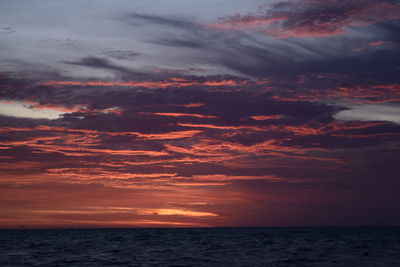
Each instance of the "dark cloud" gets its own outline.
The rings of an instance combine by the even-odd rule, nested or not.
[[[15,32],[15,31],[12,27],[8,26],[0,28],[0,34],[11,34]]]
[[[399,66],[400,51],[397,49],[390,49],[392,50],[379,51],[373,52],[373,53],[361,56],[333,57],[329,59],[312,61],[306,62],[297,66],[306,72],[312,72],[339,73],[355,74],[358,73],[365,73],[369,74],[371,78],[374,78],[379,81],[398,82],[400,64]]]
[[[362,74],[377,82],[398,82],[399,72],[399,51],[398,47],[390,47],[384,50],[372,50],[359,54],[351,53],[350,46],[347,51],[343,51],[342,48],[332,48],[333,50],[337,49],[339,54],[328,53],[320,48],[315,48],[315,45],[305,44],[295,41],[281,44],[279,53],[274,45],[261,47],[253,45],[240,43],[236,43],[219,55],[218,59],[219,63],[232,70],[255,77],[268,77],[274,75],[290,77],[296,76],[305,73],[311,73],[350,74],[354,76]],[[317,43],[321,46],[326,45],[323,43]],[[310,52],[304,53],[305,48]]]
[[[205,28],[198,25],[192,25],[195,31],[190,31],[183,34],[171,34],[167,37],[163,37],[147,41],[149,42],[171,47],[190,48],[195,49],[202,53],[206,53],[212,56],[203,59],[210,64],[218,64],[234,71],[248,76],[259,77],[268,77],[272,75],[295,76],[305,73],[343,73],[355,75],[363,74],[377,81],[390,82],[397,82],[399,67],[397,63],[399,55],[398,48],[395,44],[395,22],[391,23],[381,23],[372,27],[371,31],[376,33],[376,37],[361,41],[357,39],[342,39],[339,35],[334,42],[323,39],[310,42],[299,39],[287,39],[276,42],[258,39],[244,33],[218,32],[211,28]],[[375,48],[368,43],[379,44],[376,38],[382,42],[388,42],[385,50]],[[354,8],[349,4],[340,4],[340,8]],[[363,51],[355,53],[353,50],[361,47]],[[358,6],[363,4],[357,0],[354,5]],[[151,16],[161,20],[162,17]],[[373,47],[367,49],[364,47]],[[201,53],[197,57],[201,57]],[[303,9],[308,10],[308,7]]]
[[[300,37],[318,37],[338,35],[344,33],[348,28],[379,23],[383,21],[399,19],[399,15],[400,7],[395,3],[383,0],[355,0],[343,2],[333,0],[323,1],[305,0],[307,1],[279,2],[274,4],[264,10],[260,9],[259,13],[252,13],[244,15],[237,15],[221,19],[221,22],[209,26],[218,28],[237,29],[253,27],[277,38]]]
[[[152,41],[153,43],[162,45],[166,46],[177,47],[186,48],[201,49],[205,48],[206,44],[205,43],[198,40],[182,39],[171,39],[165,38],[163,39]]]
[[[160,25],[173,27],[185,29],[190,29],[197,28],[198,26],[199,25],[191,21],[182,19],[178,19],[175,17],[165,17],[154,15],[143,14],[133,13],[126,17],[127,20],[132,22],[135,23],[142,21],[142,22],[146,22],[152,24],[160,24]]]
[[[107,69],[120,72],[129,72],[131,71],[127,69],[113,64],[108,60],[103,58],[93,57],[85,57],[76,62],[70,61],[66,61],[63,63],[74,65],[96,68]]]
[[[384,22],[380,23],[374,27],[374,33],[379,36],[380,40],[388,42],[390,44],[400,45],[400,38],[398,34],[397,34],[400,30],[400,23],[398,20],[394,22]]]

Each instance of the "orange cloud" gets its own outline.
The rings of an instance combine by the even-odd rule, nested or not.
[[[6,127],[0,128],[0,133],[13,132],[45,131],[63,133],[67,134],[64,136],[70,138],[71,143],[73,139],[82,144],[82,142],[90,137],[94,138],[99,135],[120,136],[135,136],[143,139],[156,140],[169,140],[187,138],[192,137],[198,134],[204,132],[200,130],[190,130],[182,131],[170,132],[159,134],[148,134],[137,132],[106,132],[93,130],[83,129],[75,129],[63,127],[53,127],[40,125],[33,128],[18,128]],[[56,140],[62,137],[54,137]],[[70,143],[66,139],[64,143]],[[67,133],[75,134],[77,135],[69,135]],[[26,142],[25,140],[20,142]]]
[[[252,126],[221,126],[209,124],[201,124],[183,123],[178,123],[177,125],[186,127],[199,128],[217,129],[224,130],[234,130],[247,129],[257,131],[263,131],[266,129],[262,127]]]
[[[118,171],[111,171],[100,168],[61,168],[57,169],[47,169],[47,175],[49,175],[71,179],[78,180],[90,180],[109,179],[113,180],[114,179],[119,180],[134,179],[138,178],[139,179],[148,179],[169,178],[178,176],[176,173],[148,173],[144,174],[124,172]]]
[[[183,105],[181,106],[192,108],[201,107],[205,105],[202,103],[190,103],[188,104]]]
[[[385,41],[372,41],[368,43],[370,46],[380,46],[384,44],[385,44],[389,43]]]
[[[197,217],[214,217],[218,216],[217,214],[209,212],[203,212],[186,210],[176,209],[142,209],[137,211],[139,214],[148,215],[155,215],[153,214],[164,216],[178,216]]]
[[[188,138],[193,137],[198,134],[203,132],[204,131],[194,130],[187,130],[189,131],[184,131],[172,132],[161,134],[149,134],[135,133],[135,135],[141,138],[149,140],[170,140]]]
[[[208,181],[224,181],[245,180],[263,180],[277,182],[283,182],[281,181],[287,182],[291,182],[287,180],[289,179],[284,179],[279,177],[273,176],[242,176],[214,174],[212,175],[195,175],[191,177],[193,180]]]
[[[148,187],[138,190],[127,186],[115,187],[109,187],[101,186],[97,183],[76,184],[70,183],[65,183],[61,177],[54,177],[54,182],[44,183],[46,176],[36,175],[36,184],[30,183],[21,183],[10,186],[2,187],[2,194],[0,194],[0,228],[25,227],[131,227],[190,227],[213,226],[220,217],[219,211],[207,210],[207,206],[197,206],[193,209],[191,203],[212,203],[222,201],[210,191],[200,188],[188,188],[180,186],[172,187],[165,187],[161,189]],[[229,192],[221,192],[225,197],[224,201],[232,201]],[[35,181],[33,176],[30,181]],[[174,204],[168,204],[173,200]],[[25,205],[19,205],[22,201]]]
[[[116,82],[90,81],[57,81],[53,80],[40,82],[40,84],[46,86],[54,86],[59,87],[68,86],[97,87],[102,86],[106,87],[110,86],[127,87],[143,87],[151,89],[163,89],[171,87],[186,87],[195,85],[200,86],[236,86],[241,83],[232,79],[224,80],[216,80],[198,81],[194,81],[181,78],[171,78],[164,81],[138,81]]]
[[[258,115],[256,116],[250,116],[251,119],[260,121],[267,120],[275,119],[279,119],[283,118],[283,115]]]
[[[216,116],[206,115],[197,114],[189,113],[149,113],[143,112],[140,114],[151,115],[163,116],[176,117],[188,117],[205,118],[217,118]]]
[[[68,156],[93,156],[102,154],[120,156],[148,156],[152,157],[167,156],[171,154],[165,151],[139,150],[129,149],[116,149],[94,148],[90,147],[98,144],[98,140],[96,139],[96,135],[92,136],[84,136],[80,141],[78,137],[71,137],[71,135],[58,135],[60,136],[40,137],[35,137],[19,141],[6,141],[0,142],[0,145],[9,147],[22,146],[28,146],[36,151],[32,153],[59,153]]]

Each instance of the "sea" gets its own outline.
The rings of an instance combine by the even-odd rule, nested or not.
[[[0,266],[231,266],[376,266],[400,266],[400,228],[396,227],[322,228],[309,227],[305,228],[195,228],[173,229],[63,229],[41,230],[0,230]]]

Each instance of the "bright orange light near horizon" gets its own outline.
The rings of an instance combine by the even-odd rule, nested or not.
[[[198,217],[214,217],[218,216],[217,214],[209,212],[204,212],[187,210],[177,209],[143,209],[138,211],[139,214],[149,215],[153,215],[174,216],[179,216]]]

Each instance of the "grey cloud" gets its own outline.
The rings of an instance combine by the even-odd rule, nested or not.
[[[15,31],[12,27],[6,26],[8,27],[4,27],[0,29],[0,34],[11,34],[15,32]]]
[[[134,51],[128,50],[106,50],[103,54],[109,57],[114,58],[120,60],[128,60],[133,59],[140,55],[140,53]]]
[[[162,45],[167,46],[176,47],[189,48],[198,49],[202,49],[206,47],[206,45],[205,43],[198,40],[184,39],[162,38],[164,39],[154,40],[156,41],[150,41],[153,43]]]
[[[136,70],[120,66],[114,64],[108,59],[91,56],[82,58],[77,61],[64,61],[64,63],[71,65],[75,65],[93,68],[97,69],[101,69],[113,71],[116,76],[120,79],[125,80],[135,79],[139,78],[142,79],[148,77],[149,74],[144,71]],[[118,55],[114,54],[114,57],[119,57],[123,55],[119,53]],[[132,55],[129,56],[132,57]]]
[[[77,65],[89,67],[107,69],[113,70],[121,72],[129,72],[129,70],[123,67],[118,66],[111,63],[109,60],[101,58],[95,57],[85,57],[76,62],[68,61],[63,62],[69,64],[73,65]]]
[[[159,16],[154,15],[142,14],[134,13],[132,14],[128,14],[130,15],[125,17],[131,22],[144,21],[150,23],[158,24],[166,26],[176,27],[177,28],[192,29],[198,27],[198,24],[195,23],[187,20],[178,19]]]

